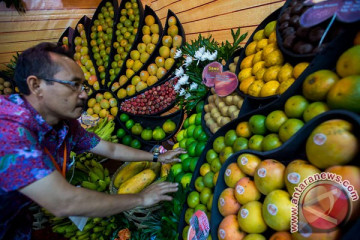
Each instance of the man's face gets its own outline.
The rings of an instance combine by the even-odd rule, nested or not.
[[[56,117],[62,120],[65,119],[76,119],[80,117],[87,100],[87,93],[84,91],[73,90],[75,89],[71,86],[66,84],[56,82],[52,82],[52,84],[47,84],[45,80],[43,80],[42,84],[44,88],[43,95],[42,104],[46,109],[46,114],[50,114],[54,117]],[[59,66],[59,71],[51,78],[64,81],[70,81],[80,83],[84,83],[84,75],[81,69],[72,59],[56,54],[50,54],[53,62]]]

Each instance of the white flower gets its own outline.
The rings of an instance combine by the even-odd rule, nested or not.
[[[189,57],[186,57],[184,65],[187,67],[191,64],[193,60],[192,57],[188,56]]]
[[[196,83],[192,83],[190,86],[190,90],[193,90],[197,88],[198,86],[198,84]]]
[[[174,89],[176,92],[180,92],[179,91],[181,87],[181,86],[178,82],[177,84],[175,84]]]
[[[205,47],[201,47],[203,48],[197,49],[199,50],[195,52],[195,56],[194,57],[199,60],[200,60],[205,51]]]
[[[186,93],[185,89],[182,88],[180,91],[179,96],[184,96]]]
[[[189,99],[187,98],[191,97],[191,95],[192,94],[188,93],[185,95],[185,99]]]
[[[180,85],[184,85],[188,83],[189,76],[185,74],[178,80],[178,82]]]
[[[175,70],[175,76],[177,77],[181,77],[184,73],[184,69],[181,67]]]
[[[200,60],[203,61],[208,60],[211,55],[212,54],[208,51],[207,51],[202,55]]]
[[[209,58],[207,59],[212,61],[216,59],[217,57],[217,52],[215,49],[215,52],[209,55],[211,56],[207,57]]]
[[[179,49],[178,49],[175,54],[174,58],[176,59],[181,57],[182,55],[182,51]]]

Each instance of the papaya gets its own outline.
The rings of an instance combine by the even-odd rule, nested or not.
[[[123,167],[116,176],[114,180],[114,186],[117,188],[119,188],[122,183],[139,173],[147,167],[149,162],[143,161],[141,162],[130,162]]]
[[[141,192],[144,188],[151,184],[155,179],[156,175],[154,171],[150,169],[145,169],[136,175],[132,177],[120,185],[120,186],[118,190],[118,194],[128,194],[137,193]]]

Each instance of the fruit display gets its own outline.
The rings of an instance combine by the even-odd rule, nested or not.
[[[263,29],[259,29],[255,32],[245,48],[245,56],[241,57],[239,66],[238,79],[240,82],[239,88],[242,93],[250,96],[263,98],[283,94],[295,81],[307,67],[310,63],[304,62],[299,63],[294,66],[287,62],[278,46],[276,36],[276,21],[274,20],[267,23]]]
[[[224,97],[220,97],[216,95],[214,90],[212,87],[211,92],[212,94],[209,95],[207,100],[208,102],[204,107],[205,112],[204,119],[207,127],[210,129],[211,133],[215,133],[219,128],[238,117],[242,104],[244,99],[235,92],[228,96]]]
[[[156,143],[167,140],[175,134],[178,129],[183,118],[183,111],[180,110],[165,116],[152,116],[142,117],[138,116],[135,118],[126,114],[127,113],[121,113],[119,117],[121,124],[125,130],[135,138],[145,143]]]
[[[213,239],[240,239],[235,237],[253,234],[260,234],[263,239],[267,239],[271,236],[285,232],[290,236],[291,209],[293,205],[289,198],[294,197],[295,188],[306,179],[325,172],[337,174],[344,179],[348,179],[358,192],[360,188],[360,170],[358,166],[349,165],[356,159],[359,154],[358,145],[360,140],[356,137],[359,132],[352,132],[348,129],[357,129],[360,123],[356,115],[345,111],[332,114],[324,115],[304,130],[304,134],[297,140],[293,140],[294,146],[290,148],[282,148],[271,153],[257,153],[253,151],[240,151],[229,158],[220,171],[219,178],[215,188],[212,211],[212,216],[216,216],[211,223],[211,229],[218,229],[212,233]],[[350,219],[354,220],[354,216],[358,215],[359,204],[355,201],[350,212]],[[324,144],[318,144],[319,139],[315,138],[315,134],[328,134]],[[341,142],[348,147],[333,148]],[[300,233],[292,233],[293,237],[304,234],[300,229]],[[340,135],[334,132],[342,132],[343,129],[344,133]],[[328,161],[330,155],[332,160]],[[350,145],[348,141],[353,141]],[[338,118],[347,118],[343,120]]]
[[[176,80],[170,80],[158,85],[156,85],[150,88],[143,93],[132,98],[124,101],[120,104],[120,111],[121,111],[135,115],[157,115],[165,111],[174,104],[176,97],[176,93],[174,89],[174,85],[176,84]]]
[[[14,92],[12,88],[12,83],[5,77],[0,76],[0,95],[9,95],[13,93]]]
[[[159,40],[161,44],[156,45],[157,47],[150,51],[155,51],[157,52],[151,55],[151,61],[144,65],[139,69],[140,73],[135,75],[132,71],[127,71],[132,73],[121,77],[130,79],[127,85],[121,88],[117,92],[117,98],[122,99],[131,96],[139,92],[143,91],[148,87],[153,85],[159,81],[165,80],[175,67],[175,61],[174,57],[177,49],[182,46],[185,36],[181,24],[175,15],[169,10],[164,30],[162,35]],[[149,26],[145,24],[143,31],[147,32],[151,31]],[[151,19],[151,23],[154,22],[155,19]],[[146,45],[155,47],[154,44],[150,45]],[[151,39],[145,39],[145,41],[149,41]],[[140,84],[138,88],[135,87]]]
[[[68,27],[63,33],[60,37],[58,43],[59,44],[61,44],[64,49],[69,50],[71,49],[73,44],[72,43],[74,31],[74,29],[70,27]]]
[[[110,80],[107,84],[108,88],[111,83],[116,79],[124,65],[126,59],[133,45],[138,34],[138,29],[140,25],[140,21],[142,14],[142,6],[140,1],[133,0],[129,1],[122,1],[119,8],[119,13],[118,19],[116,22],[115,34],[113,37],[112,47],[112,51],[110,55],[109,67],[107,73],[109,76],[105,77]],[[101,84],[105,85],[105,82]]]
[[[141,80],[139,77],[133,78],[131,77],[135,74],[138,74],[143,65],[147,63],[151,55],[155,49],[157,44],[159,43],[160,35],[162,35],[162,26],[160,21],[157,16],[152,9],[147,6],[144,12],[144,17],[142,21],[139,26],[142,29],[138,33],[137,39],[136,43],[132,45],[128,55],[125,59],[125,63],[119,74],[116,81],[112,83],[111,89],[114,93],[121,87],[127,83],[128,79],[132,79],[132,80],[131,85],[135,86],[136,91],[139,92],[144,89],[148,86],[145,79]],[[128,96],[133,95],[129,92],[130,94],[127,93]]]
[[[76,26],[73,39],[74,55],[73,57],[76,62],[81,68],[84,73],[85,80],[86,80],[88,85],[94,90],[99,90],[100,86],[97,77],[95,66],[89,54],[89,48],[87,38],[87,32],[86,34],[88,24],[90,24],[90,19],[85,16],[81,18]],[[93,92],[89,92],[90,95]]]
[[[277,25],[278,32],[277,35],[281,46],[284,51],[292,56],[306,56],[311,57],[325,48],[337,35],[341,34],[341,24],[335,23],[329,30],[321,45],[319,44],[329,24],[330,20],[314,26],[312,27],[302,27],[299,22],[301,15],[312,6],[310,5],[306,5],[304,0],[295,0],[297,1],[288,0],[284,6],[279,18]]]
[[[107,91],[99,91],[94,93],[89,97],[89,98],[87,102],[87,114],[93,116],[93,117],[102,119],[106,118],[110,120],[113,120],[118,113],[118,104],[117,99],[113,96],[111,92]]]
[[[229,71],[233,73],[237,72],[236,71],[236,67],[238,63],[240,56],[236,56],[233,60],[234,61],[230,62],[229,67]]]
[[[91,21],[91,29],[90,38],[89,47],[91,47],[92,56],[94,60],[99,76],[100,86],[105,84],[106,70],[109,64],[109,61],[112,44],[113,30],[115,12],[118,7],[117,2],[108,1],[104,0],[99,5]]]
[[[106,141],[110,141],[115,143],[118,142],[117,136],[115,135],[113,135],[113,133],[115,129],[115,124],[113,120],[110,120],[107,118],[100,120],[99,121],[95,126],[87,128],[85,129],[89,132],[93,132],[94,133],[102,139]]]

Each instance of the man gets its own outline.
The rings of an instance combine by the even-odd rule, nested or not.
[[[32,200],[57,216],[77,216],[100,217],[112,215],[139,206],[149,206],[163,200],[168,201],[173,199],[166,194],[177,191],[177,184],[165,182],[152,185],[138,194],[111,195],[72,186],[64,179],[65,172],[68,167],[70,151],[81,153],[87,151],[113,159],[124,161],[152,161],[157,158],[151,153],[104,141],[95,135],[82,129],[76,119],[80,117],[87,99],[87,94],[83,85],[84,75],[81,69],[62,48],[50,43],[42,43],[23,52],[19,57],[15,72],[15,80],[21,94],[15,94],[8,97],[0,97],[0,221],[0,239],[31,239],[30,231],[31,223],[24,217],[26,208]],[[164,163],[176,161],[180,161],[176,156],[181,153],[186,153],[181,149],[177,149],[158,156],[158,161]]]

